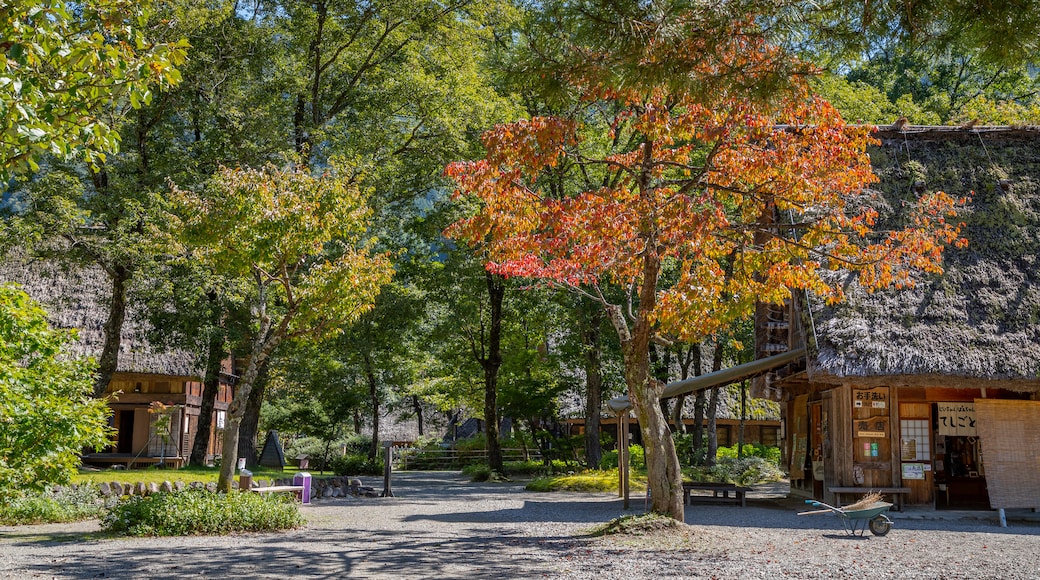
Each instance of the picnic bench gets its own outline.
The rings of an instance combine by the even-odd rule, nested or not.
[[[731,483],[697,482],[683,482],[683,497],[685,505],[690,505],[693,501],[713,503],[731,503],[738,504],[742,507],[746,507],[746,494],[751,488],[739,486]],[[693,495],[691,491],[711,491],[713,495]]]
[[[907,487],[830,487],[828,490],[836,496],[836,502],[840,505],[844,505],[843,496],[860,496],[867,493],[876,492],[892,497],[895,511],[902,511],[905,496],[909,494],[911,490]],[[859,498],[853,498],[853,502]]]
[[[282,486],[251,487],[250,491],[255,493],[262,494],[285,492],[295,492],[302,501],[302,495],[304,490],[304,486],[288,485],[280,485]]]

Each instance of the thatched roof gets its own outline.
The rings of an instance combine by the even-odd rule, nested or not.
[[[945,275],[928,277],[909,290],[868,293],[854,283],[847,288],[848,301],[836,307],[824,307],[814,300],[812,310],[817,346],[808,366],[812,380],[836,382],[845,377],[860,377],[876,384],[947,386],[988,386],[1027,390],[1040,389],[1040,128],[990,128],[972,129],[907,127],[905,131],[883,130],[876,134],[883,142],[869,153],[880,182],[873,187],[883,195],[883,219],[897,219],[904,201],[914,198],[913,184],[920,181],[928,192],[941,190],[956,197],[973,194],[970,206],[961,216],[969,244],[965,249],[949,248],[945,254]]]
[[[110,288],[109,279],[99,267],[67,267],[50,262],[24,259],[14,255],[0,262],[0,282],[17,282],[33,298],[44,306],[53,327],[67,329],[75,328],[78,332],[78,342],[71,346],[71,353],[99,358],[104,344],[103,326],[107,317]],[[184,377],[196,377],[200,374],[193,356],[186,351],[155,349],[146,338],[147,323],[131,302],[128,306],[127,316],[123,327],[117,372],[166,375]]]

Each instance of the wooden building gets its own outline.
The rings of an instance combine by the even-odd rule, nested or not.
[[[759,307],[756,316],[756,345],[758,358],[804,349],[806,355],[753,381],[754,392],[783,402],[785,422],[784,438],[793,494],[833,501],[841,488],[885,488],[906,495],[906,503],[948,508],[1040,508],[1040,257],[1040,128],[978,127],[907,127],[880,130],[876,135],[883,143],[869,152],[879,181],[874,187],[882,223],[898,224],[904,207],[922,191],[944,191],[955,197],[971,196],[970,204],[960,217],[968,247],[947,249],[944,258],[945,275],[920,277],[913,289],[868,293],[849,278],[845,303],[828,307],[820,299],[796,293],[787,307]]]
[[[131,301],[123,328],[117,370],[105,394],[113,413],[109,420],[116,431],[111,446],[100,453],[84,454],[84,463],[104,465],[118,464],[138,466],[163,462],[176,466],[187,463],[197,431],[202,398],[201,368],[193,354],[181,350],[156,348],[147,340],[145,323]],[[21,259],[14,255],[0,265],[0,280],[19,283],[29,295],[43,305],[54,328],[76,329],[78,340],[70,349],[75,355],[99,358],[104,342],[103,325],[108,314],[109,286],[107,276],[98,268],[68,268],[51,262]],[[220,390],[214,408],[208,457],[219,455],[221,440],[217,433],[223,426],[235,376],[230,361],[225,361]],[[150,412],[153,402],[167,407],[163,413],[168,419],[161,418],[159,413]],[[162,437],[156,428],[165,424],[169,426],[168,437]]]

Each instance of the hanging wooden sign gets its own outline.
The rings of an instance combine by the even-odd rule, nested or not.
[[[888,417],[873,417],[869,419],[854,420],[854,429],[855,437],[872,438],[883,439],[889,437],[888,421]]]
[[[963,436],[977,436],[974,402],[953,403],[938,402],[937,410],[938,435]]]
[[[888,388],[884,387],[869,389],[854,389],[852,395],[853,403],[853,407],[857,409],[863,408],[880,409],[886,409],[888,401]]]

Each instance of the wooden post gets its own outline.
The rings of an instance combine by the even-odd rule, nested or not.
[[[621,417],[621,412],[616,412],[617,430],[617,436],[618,472],[618,497],[624,497],[624,487],[625,489],[623,462],[623,441],[624,434]]]
[[[384,489],[380,497],[394,497],[392,490],[391,483],[392,467],[393,453],[392,442],[388,441],[384,441],[383,444],[385,453],[384,454]]]
[[[621,445],[621,451],[624,459],[622,472],[624,497],[623,500],[623,509],[628,510],[630,507],[630,465],[629,442],[629,413],[626,409],[624,413],[623,423],[623,439]]]

